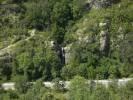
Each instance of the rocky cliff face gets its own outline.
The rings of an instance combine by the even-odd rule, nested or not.
[[[94,9],[104,8],[108,7],[115,3],[119,2],[121,0],[88,0],[88,2],[90,6],[90,8],[96,8]]]
[[[68,64],[70,61],[71,54],[70,51],[71,53],[72,44],[68,45],[65,47],[64,48],[65,53],[64,54],[65,60],[65,64]]]
[[[99,25],[101,29],[100,36],[100,49],[101,55],[106,56],[108,56],[110,47],[110,38],[108,28],[109,24],[105,22],[106,23],[100,23]]]

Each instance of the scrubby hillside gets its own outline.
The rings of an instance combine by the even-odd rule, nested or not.
[[[133,100],[133,81],[128,82],[121,81],[122,86],[117,84],[117,78],[127,78],[133,77],[133,6],[133,0],[0,0],[0,100]],[[5,91],[2,87],[3,82],[11,82],[11,84],[15,84],[15,90],[11,90]],[[94,80],[107,79],[103,82],[109,86],[107,87],[98,84],[93,81]],[[55,83],[52,88],[44,87],[43,82],[46,82],[50,87],[50,83]],[[69,89],[65,88],[65,83],[69,83],[70,80],[70,84]],[[110,80],[114,82],[109,84]]]
[[[132,16],[133,8],[133,2],[130,0],[87,0],[89,1],[83,0],[0,0],[0,81],[14,81],[18,78],[22,76],[26,77],[27,81],[33,81],[41,78],[46,81],[51,81],[52,79],[59,78],[65,80],[69,80],[75,76],[79,75],[87,79],[104,79],[115,78],[132,77],[133,73],[133,53],[132,55],[133,49],[132,47],[133,43],[133,14]]]
[[[112,5],[112,6],[105,9],[104,8],[98,9],[92,9],[87,13],[69,29],[65,35],[65,42],[66,46],[65,48],[67,52],[66,51],[67,65],[63,68],[64,74],[65,78],[66,77],[72,73],[79,74],[87,78],[98,78],[103,79],[108,78],[129,77],[133,72],[132,66],[133,64],[132,60],[133,56],[132,54],[133,50],[132,46],[133,44],[133,23],[132,25],[133,18],[132,14],[133,8],[132,2],[130,1],[121,1],[120,3]]]

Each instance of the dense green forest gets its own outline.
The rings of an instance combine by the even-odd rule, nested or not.
[[[66,98],[72,100],[129,100],[133,99],[132,95],[133,91],[132,82],[127,84],[127,87],[117,88],[113,85],[107,89],[99,85],[98,87],[87,87],[84,81],[86,80],[101,79],[111,79],[126,78],[133,77],[133,9],[133,0],[0,0],[0,83],[9,82],[11,81],[20,83],[27,82],[33,82],[37,81],[38,83],[32,86],[25,85],[19,88],[19,90],[6,92],[7,91],[0,91],[0,100],[16,100],[20,99],[25,100],[66,100]],[[60,80],[68,81],[72,80],[72,86],[68,92],[68,90],[58,89],[53,90],[44,88],[39,80],[44,81],[52,81],[57,79]],[[79,78],[79,84],[75,79]],[[80,85],[75,88],[75,84]],[[73,78],[76,76],[80,76],[81,77]]]

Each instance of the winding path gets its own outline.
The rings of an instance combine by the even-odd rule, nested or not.
[[[4,56],[6,54],[10,54],[12,52],[12,48],[15,47],[21,43],[25,41],[27,41],[31,39],[35,34],[35,30],[31,30],[33,31],[30,31],[30,37],[25,38],[27,39],[21,40],[19,41],[4,48],[0,50],[0,56]]]

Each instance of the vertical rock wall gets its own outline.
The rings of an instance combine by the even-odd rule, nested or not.
[[[68,64],[70,62],[71,52],[70,53],[71,47],[73,45],[69,44],[71,45],[66,45],[68,46],[64,47],[65,54],[64,58],[65,56],[65,64]]]
[[[101,55],[106,56],[108,56],[110,48],[110,38],[108,28],[108,23],[100,23],[99,25],[101,29],[100,36],[100,49]]]

